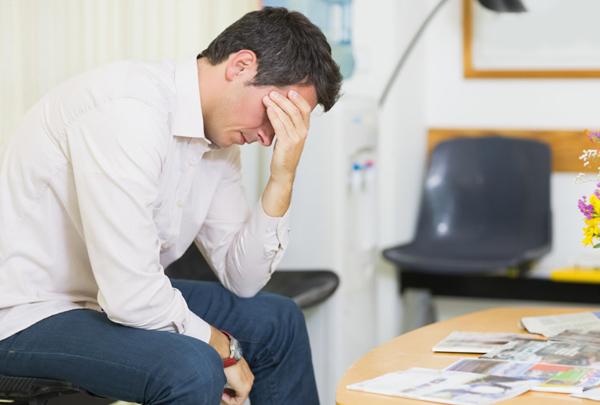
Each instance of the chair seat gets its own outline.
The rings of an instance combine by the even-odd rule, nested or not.
[[[285,296],[293,300],[303,309],[308,308],[322,302],[334,293],[339,284],[339,277],[333,271],[325,270],[279,270],[272,275],[271,279],[262,290]],[[169,265],[165,271],[168,276],[173,278],[182,279],[219,282],[217,278],[204,258],[193,243],[178,260]]]
[[[287,270],[275,272],[269,282],[263,290],[288,297],[295,301],[303,310],[318,304],[324,301],[335,292],[339,284],[339,278],[336,273],[328,270]]]
[[[27,403],[34,399],[41,401],[58,396],[82,392],[69,382],[48,379],[27,377],[21,377],[0,375],[0,400],[11,400],[17,403]]]
[[[465,250],[463,246],[455,247],[448,245],[438,246],[431,244],[424,246],[414,243],[407,244],[383,250],[384,257],[395,264],[400,269],[408,269],[414,271],[418,271],[434,273],[443,273],[484,274],[497,272],[512,268],[526,269],[530,261],[540,258],[550,250],[550,245],[528,250],[518,249],[518,246],[508,246],[502,247],[497,244],[490,250],[481,245],[474,247],[473,251]]]

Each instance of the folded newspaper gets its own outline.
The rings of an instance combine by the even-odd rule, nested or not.
[[[446,368],[447,371],[458,371],[500,376],[519,378],[525,378],[539,382],[530,389],[536,391],[566,393],[580,393],[589,388],[600,384],[600,370],[592,368],[563,365],[528,362],[518,362],[488,359],[465,358],[458,361]]]
[[[539,340],[538,338],[527,334],[503,333],[469,332],[455,331],[449,335],[433,347],[431,351],[438,352],[465,353],[485,353],[502,346],[509,342],[519,340]]]
[[[386,395],[403,397],[427,401],[461,405],[485,405],[515,397],[527,391],[540,381],[535,380],[479,374],[475,373],[421,368],[412,368],[408,370],[390,373],[376,378],[349,385],[347,389]]]
[[[529,362],[540,362],[544,363],[600,368],[600,346],[591,344],[561,341],[514,341],[481,356],[483,358],[512,361]]]
[[[521,323],[525,329],[531,333],[541,334],[547,337],[551,337],[567,329],[587,331],[600,329],[600,312],[581,312],[579,313],[549,316],[525,317],[521,319]]]

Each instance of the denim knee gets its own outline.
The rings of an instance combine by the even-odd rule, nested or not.
[[[179,348],[175,350],[169,350],[163,354],[151,371],[144,404],[153,405],[165,405],[169,404],[188,405],[214,405],[219,404],[226,381],[223,366],[223,362],[218,353],[210,348],[205,346],[204,350],[183,350]]]
[[[294,333],[303,332],[306,330],[305,318],[303,313],[296,303],[292,300],[283,296],[277,304],[280,319],[284,322],[281,322],[289,328],[287,329]]]
[[[270,309],[270,315],[265,320],[268,324],[265,330],[272,330],[272,338],[276,339],[276,344],[288,348],[290,344],[301,345],[308,342],[308,335],[306,329],[305,319],[301,310],[293,300],[282,296],[273,295],[269,295],[268,300],[268,306]]]

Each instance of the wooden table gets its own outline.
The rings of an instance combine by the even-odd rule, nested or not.
[[[438,353],[432,353],[431,348],[437,343],[453,331],[502,332],[516,333],[525,332],[520,325],[520,319],[525,316],[540,316],[587,311],[598,311],[598,308],[528,307],[516,307],[512,308],[499,308],[480,311],[429,325],[402,335],[376,348],[365,355],[349,368],[337,386],[335,402],[339,405],[381,405],[404,404],[426,404],[426,402],[397,397],[378,395],[348,390],[346,385],[376,377],[389,372],[407,369],[413,367],[444,368],[461,357],[476,357],[478,355]],[[531,392],[501,403],[506,404],[541,404],[545,405],[560,404],[581,404],[598,405],[598,402],[570,397],[566,394]]]

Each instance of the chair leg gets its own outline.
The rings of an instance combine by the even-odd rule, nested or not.
[[[408,331],[414,329],[436,322],[438,318],[432,295],[430,291],[425,289],[411,289],[405,291],[405,314],[404,331]]]

